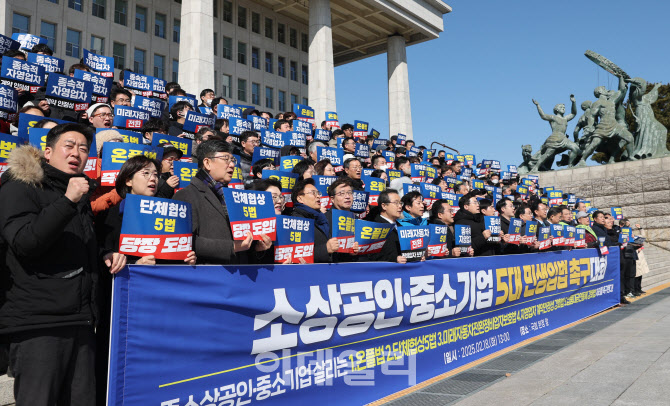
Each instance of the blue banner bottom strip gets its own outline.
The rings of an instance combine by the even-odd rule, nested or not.
[[[108,405],[154,404],[164,406],[188,406],[204,404],[306,404],[316,402],[335,405],[366,404],[613,306],[619,302],[619,252],[600,257],[595,249],[496,257],[446,259],[410,264],[371,263],[247,266],[129,266],[116,276],[114,283]]]

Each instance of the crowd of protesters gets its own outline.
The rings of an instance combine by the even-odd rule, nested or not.
[[[395,137],[371,149],[368,157],[356,156],[356,143],[374,146],[375,136],[354,137],[351,123],[337,128],[321,122],[319,128],[333,132],[330,142],[311,141],[303,148],[283,147],[280,154],[300,156],[292,171],[300,176],[289,194],[292,207],[287,207],[280,181],[262,178],[263,171],[278,169],[273,159],[253,160],[254,150],[260,146],[260,133],[250,130],[237,135],[229,134],[228,119],[217,119],[213,128],[203,127],[194,135],[192,160],[199,168],[189,185],[179,190],[172,163],[184,158],[181,150],[165,143],[160,161],[139,155],[126,160],[118,174],[115,187],[103,187],[83,173],[94,137],[99,158],[108,144],[124,140],[112,127],[115,105],[131,106],[134,94],[123,87],[123,71],[107,103],[95,103],[82,114],[49,105],[42,89],[36,93],[20,92],[18,113],[12,122],[2,122],[2,132],[17,134],[21,114],[44,116],[34,127],[50,128],[43,151],[25,144],[9,153],[8,168],[1,178],[0,195],[1,265],[0,330],[9,351],[9,371],[15,378],[16,405],[91,404],[99,403],[104,405],[112,276],[129,264],[177,263],[148,256],[136,257],[119,254],[119,239],[126,195],[154,196],[191,203],[194,248],[183,262],[187,264],[273,264],[273,241],[266,236],[255,241],[249,232],[244,240],[234,240],[223,193],[239,167],[245,189],[271,192],[275,213],[315,220],[314,263],[383,261],[403,263],[397,229],[390,232],[380,252],[361,255],[356,243],[352,252],[342,253],[337,239],[332,237],[333,209],[351,211],[354,191],[364,189],[362,170],[372,169],[371,176],[382,180],[388,185],[358,218],[403,227],[437,224],[448,226],[446,258],[518,254],[542,251],[536,235],[526,235],[523,225],[518,243],[510,242],[510,222],[513,218],[546,226],[561,223],[584,229],[588,248],[607,246],[621,251],[622,299],[642,294],[640,278],[635,278],[636,244],[619,244],[620,227],[631,227],[625,218],[616,225],[610,212],[588,210],[583,201],[549,206],[546,193],[519,193],[520,178],[513,172],[501,179],[501,172],[458,160],[442,150],[429,157],[430,149]],[[198,107],[181,100],[160,116],[146,121],[140,130],[143,143],[150,143],[157,133],[185,137],[183,126],[187,112]],[[404,185],[413,183],[411,165],[422,163],[435,169],[436,177],[430,181],[442,191],[458,194],[457,206],[442,198],[427,203],[420,191],[405,192]],[[297,119],[293,111],[274,115],[251,108],[244,110],[243,117],[256,115],[275,120],[275,131],[291,132]],[[341,167],[317,156],[318,147],[338,147],[338,137],[345,156]],[[327,189],[332,207],[323,208],[322,197],[313,180],[312,176],[340,176]],[[214,112],[228,101],[210,89],[200,91],[201,104]],[[453,225],[469,225],[472,245],[463,248],[456,245]],[[485,224],[485,216],[499,216],[502,231],[495,237]],[[187,95],[177,83],[168,83],[165,90],[171,95]],[[7,57],[26,59],[22,51],[8,51]],[[37,45],[32,52],[51,54],[47,46]],[[388,169],[400,170],[402,176],[389,180]],[[485,188],[474,188],[474,180],[484,181]],[[79,63],[68,71],[89,69]],[[50,119],[67,120],[61,125]]]

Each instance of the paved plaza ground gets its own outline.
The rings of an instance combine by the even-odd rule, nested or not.
[[[524,343],[503,354],[464,368],[445,378],[418,385],[412,391],[385,404],[389,406],[455,405],[460,406],[494,405],[498,406],[591,405],[604,405],[625,406],[631,405],[666,406],[670,403],[670,289],[666,288],[638,298],[632,304],[610,310],[533,341]]]

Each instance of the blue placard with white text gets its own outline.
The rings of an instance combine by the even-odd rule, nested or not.
[[[183,131],[191,133],[196,133],[203,127],[207,127],[214,128],[215,121],[215,117],[207,114],[199,113],[194,112],[189,110],[186,115],[185,120],[183,127]]]
[[[315,141],[319,141],[324,142],[326,143],[330,141],[332,135],[331,131],[320,129],[316,129],[313,136]]]
[[[430,228],[427,226],[408,226],[404,227],[398,227],[397,231],[399,239],[401,254],[408,262],[420,261],[424,257],[425,257],[430,237]]]
[[[152,88],[153,86],[153,77],[151,76],[141,74],[128,71],[125,71],[124,76],[123,87],[135,94],[146,97],[153,97],[153,92]]]
[[[65,68],[65,60],[52,56],[41,54],[31,53],[27,53],[27,61],[44,67],[45,71],[45,80],[47,75],[52,72],[63,72]]]
[[[87,66],[93,71],[97,73],[101,76],[108,78],[113,78],[114,74],[114,58],[95,54],[84,48],[83,53],[83,63]],[[125,79],[124,81],[124,87],[125,85]]]
[[[49,73],[46,89],[46,99],[50,105],[77,112],[84,111],[90,106],[92,98],[93,88],[93,84],[84,80],[55,73]]]
[[[231,117],[227,120],[229,120],[229,134],[237,135],[241,135],[244,131],[253,131],[253,126],[251,121],[244,119],[235,117]]]
[[[223,188],[222,190],[229,217],[230,225],[234,240],[246,240],[248,232],[251,232],[255,240],[261,240],[263,235],[267,235],[273,242],[276,238],[276,217],[274,209],[274,204],[271,193],[266,191],[241,190],[230,188]]]
[[[168,143],[172,145],[183,153],[183,157],[192,157],[192,141],[188,139],[179,137],[162,134],[154,133],[151,144],[154,147],[158,147],[159,144]]]
[[[18,94],[17,90],[10,86],[2,85],[0,83],[0,119],[9,121],[13,120],[18,110]]]
[[[20,91],[22,90],[32,93],[36,93],[40,87],[44,86],[45,80],[45,68],[39,65],[18,59],[2,56],[2,66],[0,70],[0,78],[1,84],[12,87]]]
[[[342,149],[326,147],[317,147],[317,157],[318,161],[325,159],[329,159],[333,167],[341,167],[344,163],[343,161],[344,153]]]
[[[150,116],[154,118],[158,118],[162,117],[164,110],[165,112],[166,102],[152,98],[136,95],[133,99],[132,107],[149,112]]]
[[[254,148],[254,152],[252,158],[252,165],[258,161],[262,159],[273,159],[275,165],[279,164],[280,153],[280,149],[265,147],[258,146]]]
[[[10,50],[16,50],[20,49],[21,45],[20,42],[16,41],[11,38],[4,35],[0,34],[0,55],[4,54],[5,53]]]
[[[131,107],[118,105],[114,105],[114,111],[113,126],[133,130],[141,129],[145,122],[151,118],[150,113],[146,111]]]
[[[34,46],[38,44],[47,44],[47,39],[42,37],[26,33],[12,33],[12,39],[20,43],[20,49],[28,51],[31,51]]]
[[[280,215],[277,218],[277,236],[274,248],[274,263],[283,263],[288,260],[292,263],[299,263],[301,258],[306,263],[314,263],[314,220],[305,218]]]

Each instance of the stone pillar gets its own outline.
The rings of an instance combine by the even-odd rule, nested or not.
[[[333,50],[331,20],[330,0],[309,0],[309,69],[308,92],[309,105],[314,109],[316,125],[320,128],[320,124],[325,118],[325,111],[336,111],[335,78],[334,73]]]
[[[189,0],[182,2],[181,11],[181,35],[179,49],[179,83],[186,92],[198,95],[202,89],[214,87],[214,53],[211,47],[213,40],[213,0]]]
[[[387,50],[388,82],[389,116],[389,125],[390,135],[396,135],[399,133],[407,135],[407,139],[413,139],[408,72],[405,39],[401,34],[388,37]]]

